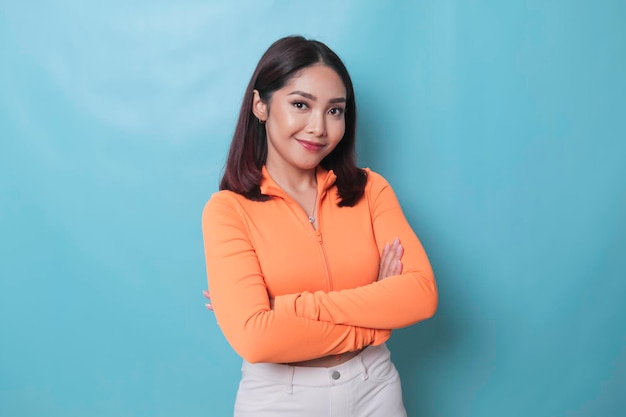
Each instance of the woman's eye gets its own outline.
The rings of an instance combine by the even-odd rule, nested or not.
[[[302,102],[296,102],[292,103],[295,108],[300,109],[306,109],[307,107],[306,103]]]
[[[335,116],[339,116],[343,114],[344,113],[344,109],[342,108],[331,108],[329,111],[330,114]]]

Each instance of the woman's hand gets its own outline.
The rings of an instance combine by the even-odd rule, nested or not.
[[[391,276],[398,275],[402,273],[403,266],[401,260],[404,250],[398,238],[396,238],[391,245],[388,242],[385,246],[381,255],[378,278],[377,280],[379,281]]]
[[[206,298],[210,301],[211,300],[210,293],[208,290],[203,290],[203,294],[205,298]],[[206,308],[212,311],[214,310],[212,305],[210,302],[205,304]]]

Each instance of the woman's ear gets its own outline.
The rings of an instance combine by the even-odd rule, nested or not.
[[[252,107],[252,111],[259,121],[259,122],[264,123],[267,119],[268,114],[267,109],[267,104],[263,102],[257,89],[253,90]]]

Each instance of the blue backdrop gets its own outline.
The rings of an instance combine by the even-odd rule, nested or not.
[[[0,416],[229,416],[241,365],[205,308],[201,291],[206,285],[200,223],[202,206],[216,188],[245,86],[261,53],[278,37],[296,33],[325,41],[343,57],[353,77],[360,107],[359,162],[382,173],[392,183],[410,220],[429,253],[440,286],[440,308],[434,319],[395,333],[390,344],[403,380],[408,415],[433,417],[490,416],[622,416],[626,407],[626,141],[626,4],[620,1],[424,1],[406,2],[322,1],[318,2],[96,1],[0,2]]]

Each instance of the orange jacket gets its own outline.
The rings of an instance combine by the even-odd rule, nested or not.
[[[431,267],[421,244],[406,220],[392,188],[382,176],[369,170],[364,197],[354,207],[339,207],[334,173],[318,168],[318,230],[312,227],[304,210],[275,183],[264,167],[261,192],[275,197],[265,202],[253,202],[234,192],[221,191],[214,194],[204,208],[202,221],[209,289],[217,320],[226,338],[237,353],[250,362],[293,362],[342,353],[385,342],[390,336],[390,330],[407,326],[433,316],[437,305],[437,290]],[[386,242],[390,243],[398,236],[404,248],[402,274],[377,281],[380,255]],[[274,307],[270,308],[270,298],[274,298]]]

